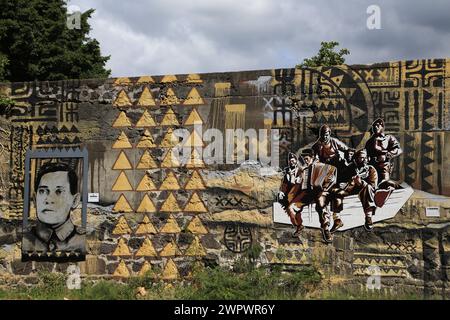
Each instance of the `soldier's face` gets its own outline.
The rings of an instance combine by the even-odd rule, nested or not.
[[[297,164],[297,159],[293,158],[292,157],[289,161],[289,165],[292,167],[295,167]]]
[[[310,165],[313,161],[313,158],[310,156],[305,156],[303,157],[306,164],[306,165]]]
[[[72,195],[70,191],[70,185],[67,171],[59,171],[47,173],[42,176],[35,196],[37,216],[41,222],[52,225],[58,225],[63,223],[68,219],[71,210],[77,206],[79,202],[79,194]]]
[[[358,166],[363,166],[367,165],[368,161],[368,160],[366,155],[360,155],[356,158],[356,162]]]
[[[354,156],[354,152],[352,151],[348,151],[347,154],[347,161],[351,161],[352,160]]]
[[[331,134],[330,130],[325,130],[323,133],[323,139],[326,143],[327,142],[330,140]]]
[[[375,134],[382,134],[384,130],[384,129],[383,125],[379,122],[378,121],[375,125],[374,123],[374,130]]]

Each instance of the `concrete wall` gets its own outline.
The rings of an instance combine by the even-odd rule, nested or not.
[[[83,275],[89,277],[130,277],[151,268],[161,270],[159,276],[166,280],[187,277],[195,264],[213,264],[230,265],[252,245],[259,244],[263,249],[258,262],[265,265],[281,264],[290,269],[305,265],[317,266],[330,284],[363,287],[371,273],[368,267],[375,264],[380,267],[383,288],[449,296],[450,233],[450,122],[449,113],[450,59],[432,59],[312,69],[284,69],[222,73],[134,77],[102,80],[81,80],[3,84],[0,90],[17,102],[10,110],[2,110],[0,118],[0,271],[3,281],[30,281],[39,269],[65,272],[71,262],[26,262],[21,259],[21,241],[24,194],[24,162],[27,149],[86,148],[89,155],[88,192],[100,194],[100,203],[88,203],[87,222],[87,254],[85,261],[77,262]],[[166,136],[171,129],[185,128],[194,133],[194,123],[201,124],[201,132],[211,129],[264,129],[281,131],[279,165],[284,168],[288,150],[295,152],[317,139],[318,127],[327,123],[338,138],[353,148],[361,148],[370,136],[370,125],[379,116],[385,120],[387,131],[399,140],[404,152],[395,161],[394,179],[411,185],[416,191],[394,218],[377,223],[372,234],[360,227],[337,233],[331,245],[323,243],[319,229],[306,228],[300,238],[292,237],[292,226],[274,223],[272,208],[283,174],[280,168],[263,168],[255,161],[238,164],[206,164],[199,160],[180,167],[165,156],[171,149]],[[201,154],[209,142],[192,142],[191,148]],[[426,217],[425,207],[439,207],[439,217]],[[140,164],[143,154],[150,155],[155,163]]]

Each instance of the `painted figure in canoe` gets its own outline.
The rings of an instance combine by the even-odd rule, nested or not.
[[[333,238],[333,233],[344,226],[340,212],[345,211],[344,198],[351,196],[357,196],[364,213],[364,226],[367,231],[371,231],[373,227],[372,217],[375,215],[377,208],[381,208],[394,190],[402,187],[390,178],[393,168],[391,160],[403,153],[396,138],[384,133],[384,123],[383,119],[376,119],[372,125],[372,135],[365,145],[364,149],[357,150],[350,148],[340,140],[331,136],[331,129],[326,124],[320,128],[318,140],[309,148],[303,149],[298,157],[295,153],[288,153],[288,167],[284,169],[284,177],[278,195],[278,201],[289,217],[292,225],[296,227],[294,236],[298,235],[304,227],[302,216],[303,209],[314,204],[318,217],[323,237],[326,242],[331,242]]]

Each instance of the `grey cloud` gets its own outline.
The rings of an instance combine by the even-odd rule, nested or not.
[[[449,56],[450,46],[449,36],[450,22],[447,17],[450,7],[450,1],[440,0],[431,2],[400,0],[396,1],[382,0],[314,1],[282,0],[224,0],[220,1],[200,0],[190,2],[179,0],[138,0],[128,1],[94,0],[87,4],[73,0],[71,4],[79,5],[83,9],[94,7],[98,12],[90,22],[93,28],[92,35],[99,40],[104,54],[112,54],[109,64],[114,76],[128,75],[226,71],[289,67],[316,53],[322,41],[337,40],[342,46],[350,49],[351,54],[347,59],[348,63],[369,63],[393,60]],[[373,3],[381,7],[382,30],[368,30],[366,26],[366,8]]]

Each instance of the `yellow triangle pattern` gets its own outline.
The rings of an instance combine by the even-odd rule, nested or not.
[[[153,203],[147,194],[145,194],[139,206],[136,211],[136,212],[143,213],[152,213],[156,212],[156,209]]]
[[[137,106],[142,107],[156,106],[156,102],[155,101],[150,90],[146,87],[145,87],[140,96],[137,103]]]
[[[170,193],[168,197],[165,201],[161,207],[160,211],[163,212],[180,212],[181,210],[173,193]]]
[[[114,270],[113,276],[120,277],[128,277],[130,276],[130,272],[129,272],[128,268],[123,260],[121,260],[118,265],[118,266],[115,271]]]
[[[206,251],[205,250],[201,244],[199,238],[197,237],[195,237],[193,241],[187,249],[186,248],[185,255],[188,256],[204,256],[206,255]]]
[[[113,228],[112,234],[117,235],[130,234],[132,231],[127,222],[127,221],[124,216],[121,216],[118,221],[114,229]]]
[[[184,124],[185,125],[194,125],[203,124],[203,122],[197,110],[195,109],[193,109],[191,113],[189,115]]]
[[[132,169],[131,163],[130,162],[127,156],[124,152],[125,151],[121,151],[113,166],[112,170],[123,170]]]
[[[157,232],[156,228],[154,227],[149,218],[145,215],[142,221],[139,225],[136,231],[136,234],[156,234]]]
[[[180,186],[177,179],[175,175],[172,171],[169,171],[169,172],[160,187],[159,190],[179,190],[180,188]]]
[[[112,255],[115,256],[127,256],[131,255],[131,253],[129,247],[128,247],[125,239],[124,238],[120,238],[118,242],[117,246]]]
[[[121,172],[117,178],[112,188],[112,191],[133,191],[133,189],[124,171],[121,171]]]
[[[171,241],[161,250],[160,255],[162,257],[168,257],[181,255],[181,253],[179,249],[174,241]]]
[[[187,168],[200,168],[204,167],[204,163],[199,153],[196,149],[193,149],[191,156],[187,164],[186,165]]]
[[[160,105],[175,105],[179,104],[179,101],[172,88],[169,88],[166,93],[166,95],[162,97]]]
[[[194,130],[192,132],[184,144],[184,147],[203,147],[204,145],[203,141],[201,137],[197,132],[198,131]]]
[[[186,105],[200,105],[204,104],[204,102],[196,88],[192,88],[188,95],[184,101],[183,104]]]
[[[140,273],[139,271],[139,276],[145,276],[147,273],[148,272],[152,270],[151,265],[148,261],[145,261],[141,268]]]
[[[156,126],[156,124],[154,120],[151,116],[145,109],[141,117],[136,124],[136,127],[149,127]]]
[[[146,129],[143,134],[141,139],[138,143],[136,147],[139,148],[152,148],[156,147],[154,140],[152,135],[148,129]]]
[[[178,224],[174,218],[173,217],[169,217],[165,225],[160,229],[160,233],[180,233],[181,231],[181,230]]]
[[[178,137],[176,137],[173,133],[172,127],[167,130],[167,132],[160,144],[160,147],[164,148],[168,148],[175,147],[179,142]]]
[[[174,150],[173,149],[169,149],[161,163],[161,167],[164,168],[170,168],[179,167],[180,165],[180,163],[178,159],[173,153]]]
[[[198,171],[193,171],[193,173],[192,175],[186,184],[185,189],[188,190],[201,190],[205,189],[205,186],[202,178]]]
[[[172,108],[169,108],[162,120],[160,125],[163,126],[179,126],[180,123],[179,122]]]
[[[136,168],[137,169],[151,169],[156,168],[158,167],[156,163],[151,155],[148,150],[145,150]]]
[[[194,234],[207,234],[208,232],[206,228],[204,226],[199,217],[195,216],[190,222],[187,227],[187,230]]]
[[[168,83],[177,81],[177,77],[174,75],[166,75],[161,79],[161,83]]]
[[[131,123],[127,116],[125,111],[120,111],[119,115],[118,116],[114,122],[112,126],[116,128],[119,127],[128,127],[133,125]]]
[[[165,266],[161,276],[162,279],[167,280],[175,280],[179,278],[180,277],[177,266],[176,265],[172,259],[169,259]]]
[[[196,192],[195,191],[189,201],[185,207],[184,211],[189,212],[207,212],[207,210],[202,201]]]
[[[115,205],[112,210],[112,211],[116,213],[119,212],[132,212],[133,210],[130,205],[128,201],[123,194],[121,194]]]
[[[127,94],[124,90],[121,90],[117,96],[113,104],[114,106],[119,107],[127,107],[132,105],[132,103]]]
[[[157,190],[157,189],[155,185],[150,176],[146,173],[141,180],[138,185],[136,189],[136,191],[146,191]],[[146,197],[144,197],[143,202],[145,198]],[[141,212],[143,211],[138,211]]]
[[[186,79],[187,83],[201,83],[203,82],[198,74],[189,74]]]
[[[119,77],[118,79],[117,77],[113,84],[114,85],[130,85],[132,83],[130,79],[127,77]]]
[[[153,78],[150,76],[142,76],[138,79],[137,84],[148,83],[153,83],[155,82]]]
[[[118,138],[115,142],[112,147],[114,149],[123,149],[132,148],[132,146],[128,139],[128,138],[124,132],[122,131]]]
[[[140,257],[144,256],[149,257],[155,257],[158,255],[150,239],[149,238],[145,238],[145,239],[141,246],[136,253],[136,257]]]

